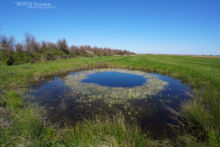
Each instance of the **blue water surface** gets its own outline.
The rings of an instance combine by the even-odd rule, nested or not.
[[[141,86],[146,82],[146,78],[144,76],[140,75],[133,74],[129,73],[125,73],[113,71],[109,71],[105,72],[99,72],[91,74],[88,75],[87,78],[82,80],[82,82],[87,83],[92,83],[97,84],[102,86],[115,87],[120,87],[129,88],[137,86]]]

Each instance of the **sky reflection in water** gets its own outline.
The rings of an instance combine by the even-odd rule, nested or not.
[[[26,101],[31,103],[36,102],[41,106],[45,107],[47,111],[49,120],[55,123],[63,123],[64,121],[68,121],[74,124],[75,123],[84,119],[85,118],[90,118],[97,114],[115,114],[119,112],[119,111],[123,112],[128,119],[136,119],[139,124],[143,130],[149,131],[155,136],[162,136],[168,134],[166,133],[171,131],[167,123],[176,123],[170,118],[171,114],[166,110],[164,106],[168,106],[176,110],[178,110],[182,101],[187,100],[189,97],[188,93],[191,91],[189,86],[181,83],[180,81],[169,77],[158,74],[149,74],[156,77],[160,80],[169,83],[156,95],[151,95],[145,98],[146,97],[135,99],[126,99],[126,103],[115,103],[110,105],[106,102],[104,98],[91,99],[89,95],[83,94],[73,90],[74,87],[71,87],[67,84],[68,76],[80,75],[80,72],[75,72],[68,75],[64,77],[57,77],[32,86],[29,91],[26,95]],[[82,81],[82,83],[87,84],[93,83],[94,84],[99,84],[99,86],[108,86],[113,88],[118,87],[129,88],[137,86],[142,86],[143,84],[148,82],[148,79],[143,76],[129,73],[123,73],[117,70],[112,69],[111,71],[97,72],[89,74]],[[84,73],[87,71],[83,71]]]

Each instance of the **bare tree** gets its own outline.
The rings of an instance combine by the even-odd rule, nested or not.
[[[47,44],[48,48],[52,50],[56,50],[57,49],[57,45],[55,43],[49,42]]]
[[[15,47],[16,47],[16,52],[20,52],[23,51],[24,47],[23,48],[23,44],[19,43],[17,43]]]
[[[36,51],[40,52],[38,51],[40,51],[40,46],[38,42],[36,42],[35,37],[29,33],[25,33],[25,47],[28,52],[33,53]]]
[[[63,40],[58,40],[57,45],[58,49],[60,49],[64,52],[68,54],[69,52],[69,48],[65,39],[61,39]]]
[[[13,36],[12,36],[8,38],[7,36],[1,36],[0,39],[0,48],[6,51],[13,51],[15,44],[15,40]]]

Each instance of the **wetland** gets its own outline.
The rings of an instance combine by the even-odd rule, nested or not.
[[[29,90],[25,95],[25,102],[32,103],[36,103],[45,108],[49,121],[60,124],[61,126],[67,123],[72,125],[85,119],[92,119],[99,115],[104,115],[113,116],[120,112],[124,115],[127,121],[136,121],[142,129],[156,137],[169,136],[173,135],[171,132],[170,124],[175,124],[177,120],[173,119],[173,114],[166,108],[170,108],[179,111],[182,102],[189,100],[192,92],[189,86],[176,79],[161,74],[142,72],[144,71],[131,70],[115,68],[105,68],[101,69],[85,70],[70,73],[64,76],[57,76],[37,84],[32,85]]]

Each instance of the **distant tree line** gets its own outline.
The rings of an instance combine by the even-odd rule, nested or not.
[[[57,43],[48,42],[44,41],[40,42],[37,42],[34,36],[28,33],[26,33],[24,37],[25,37],[24,42],[22,43],[16,43],[14,37],[0,36],[0,64],[10,65],[27,63],[30,62],[36,62],[53,60],[66,58],[81,57],[107,56],[118,55],[130,55],[134,54],[134,53],[124,50],[106,48],[92,47],[87,45],[85,46],[71,46],[69,47],[65,39],[58,40]]]

